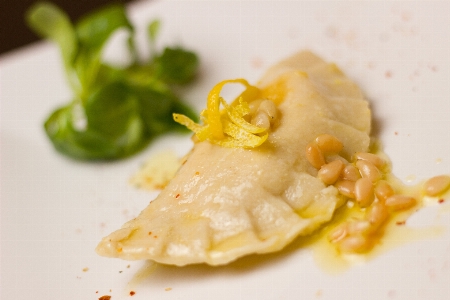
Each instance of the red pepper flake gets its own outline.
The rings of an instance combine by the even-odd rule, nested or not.
[[[439,198],[438,203],[444,203],[445,200],[444,199],[440,199]]]
[[[400,225],[405,225],[406,221],[398,221],[397,220],[396,225],[402,226]]]
[[[107,295],[103,295],[105,296],[101,296],[101,297],[97,299],[102,300],[110,300],[111,298],[111,296]]]
[[[179,193],[174,197],[177,199],[181,196]]]
[[[135,292],[134,291],[130,291],[130,296],[136,295],[135,294]]]
[[[263,64],[263,62],[261,58],[257,57],[256,57],[251,60],[251,66],[256,69],[260,68]]]
[[[437,72],[438,71],[438,67],[434,65],[432,65],[428,67],[434,72]]]

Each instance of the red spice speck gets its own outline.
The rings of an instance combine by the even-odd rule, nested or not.
[[[103,295],[105,296],[101,296],[101,297],[97,299],[102,300],[110,300],[111,298],[111,296],[107,295]]]
[[[396,225],[402,226],[400,225],[405,225],[406,222],[404,221],[398,221],[397,220]]]
[[[157,238],[159,236],[155,235],[154,238]]]
[[[428,275],[430,279],[431,280],[435,280],[437,276],[437,274],[436,270],[432,268],[433,269],[429,269],[428,271]]]
[[[434,72],[437,72],[438,71],[438,67],[434,65],[432,65],[428,67]]]
[[[149,233],[148,231],[148,235],[151,235],[152,234],[151,230]]]
[[[389,290],[387,295],[388,295],[389,298],[395,298],[397,294],[398,293],[394,290]]]
[[[136,295],[135,294],[135,292],[134,291],[130,291],[130,296]]]
[[[263,64],[263,62],[261,58],[257,57],[256,57],[251,60],[251,64],[252,68],[257,69],[261,68]]]
[[[444,199],[440,199],[439,198],[438,203],[444,203],[445,200]]]
[[[176,194],[175,198],[177,199],[181,196],[178,192],[178,194]]]
[[[391,78],[392,76],[392,72],[390,71],[386,71],[385,74],[386,79],[387,78]]]
[[[394,133],[397,137],[398,133],[396,130]]]

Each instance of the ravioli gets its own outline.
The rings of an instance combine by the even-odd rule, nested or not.
[[[329,134],[338,138],[345,146],[340,155],[349,161],[356,152],[368,152],[371,115],[368,104],[358,86],[344,75],[335,64],[327,63],[309,51],[302,51],[271,67],[258,83],[264,97],[277,103],[278,116],[277,121],[270,130],[266,141],[258,147],[252,149],[223,147],[206,141],[196,143],[175,176],[161,193],[134,219],[124,224],[122,228],[103,238],[95,250],[102,256],[122,258],[128,260],[151,260],[161,263],[181,266],[189,264],[205,263],[211,265],[223,265],[249,254],[274,252],[283,248],[298,236],[310,234],[332,218],[336,209],[344,203],[345,199],[333,185],[326,186],[317,176],[317,169],[312,167],[305,156],[307,144],[321,134]]]

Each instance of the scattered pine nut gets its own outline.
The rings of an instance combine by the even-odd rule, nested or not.
[[[259,112],[263,112],[268,116],[270,121],[273,121],[277,116],[277,108],[274,102],[270,100],[263,100],[260,104],[257,110]]]
[[[335,137],[331,135],[327,134],[321,134],[315,140],[320,150],[324,153],[329,153],[334,154],[338,153],[343,149],[343,145],[341,141]]]
[[[366,234],[370,232],[371,230],[371,225],[369,221],[363,220],[356,220],[358,221],[349,222],[347,226],[349,235],[362,234]]]
[[[263,100],[261,99],[257,99],[259,100],[255,100],[249,103],[250,114],[252,115],[256,114],[257,111],[259,107]]]
[[[368,178],[374,183],[381,179],[382,177],[381,173],[375,165],[368,161],[364,160],[359,160],[356,162],[356,166],[359,170],[362,177]]]
[[[377,202],[371,205],[367,211],[365,219],[366,218],[374,228],[376,228],[380,227],[387,219],[389,216],[389,212],[386,206],[382,203]]]
[[[261,111],[259,111],[252,117],[251,122],[252,124],[258,127],[269,129],[270,127],[270,121],[269,116],[265,113]]]
[[[345,180],[354,181],[355,181],[362,177],[361,176],[358,169],[354,166],[352,165],[348,165],[343,168],[341,175],[341,179]]]
[[[450,176],[446,175],[439,175],[441,176],[436,176],[428,180],[424,183],[424,188],[423,186],[426,195],[431,196],[436,196],[440,194],[445,192],[446,190],[450,188]]]
[[[401,195],[393,195],[386,199],[385,204],[387,207],[395,211],[402,210],[409,208],[415,205],[417,203],[416,202],[415,198],[409,196]]]
[[[375,187],[375,194],[378,200],[382,202],[385,202],[387,198],[388,198],[393,195],[395,193],[393,189],[389,183],[383,180],[379,180],[381,181],[378,181]]]
[[[374,191],[372,183],[370,179],[368,178],[359,178],[355,183],[354,191],[355,195],[355,199],[359,206],[364,208],[370,206],[374,200]]]
[[[318,176],[325,184],[329,185],[333,184],[338,180],[342,170],[344,167],[344,163],[340,160],[336,160],[324,165],[319,169]]]
[[[334,185],[342,195],[346,196],[346,197],[354,199],[355,197],[355,192],[354,194],[355,186],[355,182],[346,180],[339,180]]]
[[[344,252],[360,253],[365,251],[370,247],[369,242],[367,238],[361,235],[354,235],[352,236],[348,236],[341,240],[338,246],[341,251]]]
[[[345,238],[348,234],[347,222],[337,227],[329,234],[328,238],[330,242],[335,243],[336,243],[340,241]]]
[[[311,143],[307,145],[306,150],[306,157],[310,164],[316,168],[316,169],[320,169],[326,162],[324,156],[322,152],[319,148],[316,143]]]
[[[358,152],[354,155],[356,161],[357,160],[363,160],[371,162],[373,165],[379,169],[383,168],[385,164],[386,163],[384,159],[383,159],[379,156],[375,154],[364,152]]]

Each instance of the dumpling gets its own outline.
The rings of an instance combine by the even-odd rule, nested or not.
[[[240,257],[254,253],[266,253],[280,250],[298,236],[310,234],[333,217],[333,213],[345,200],[333,185],[327,186],[317,177],[317,169],[311,166],[305,156],[305,149],[308,143],[324,132],[337,137],[345,146],[340,155],[348,161],[355,152],[368,152],[371,115],[368,104],[359,88],[340,71],[336,65],[327,63],[309,51],[303,51],[292,56],[269,69],[257,85],[267,97],[277,103],[278,120],[269,133],[267,140],[260,146],[252,149],[223,147],[207,141],[196,142],[185,162],[165,189],[134,219],[124,224],[122,228],[103,238],[96,249],[99,255],[130,260],[148,259],[161,263],[181,266],[189,264],[204,263],[215,265],[226,264]]]

